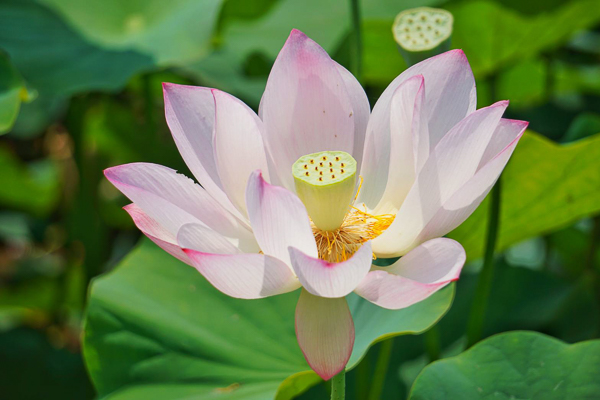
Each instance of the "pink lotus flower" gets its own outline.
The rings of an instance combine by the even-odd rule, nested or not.
[[[125,207],[140,230],[164,250],[195,268],[220,291],[236,298],[255,299],[302,289],[296,311],[296,331],[299,344],[310,366],[326,381],[344,368],[354,347],[354,325],[345,297],[352,291],[381,307],[400,310],[424,299],[458,277],[466,257],[460,243],[441,237],[462,223],[487,195],[510,157],[528,123],[501,118],[509,102],[502,101],[476,111],[476,93],[473,75],[463,51],[453,50],[424,61],[404,71],[386,89],[371,112],[367,97],[356,79],[302,32],[293,30],[273,66],[257,116],[247,105],[227,93],[209,88],[164,84],[166,117],[179,151],[200,185],[166,167],[140,162],[107,169],[105,174],[133,203]],[[385,269],[371,265],[373,257],[403,257]]]

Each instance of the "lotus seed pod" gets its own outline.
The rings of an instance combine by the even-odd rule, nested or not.
[[[292,169],[297,195],[303,202],[315,226],[324,231],[333,231],[340,227],[354,200],[357,179],[356,174],[356,162],[350,154],[342,151],[325,151],[306,155],[301,157],[293,164]]]
[[[406,10],[398,14],[393,25],[392,29],[394,37],[399,46],[399,50],[409,67],[425,59],[449,50],[453,23],[453,18],[452,14],[445,10],[426,7],[421,7]]]

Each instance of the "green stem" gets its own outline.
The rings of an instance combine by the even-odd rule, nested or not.
[[[424,337],[425,341],[426,351],[430,362],[437,361],[440,357],[441,347],[440,338],[440,334],[438,325],[435,325],[425,333]]]
[[[501,203],[501,176],[492,190],[491,202],[490,205],[487,238],[483,267],[481,272],[475,294],[467,327],[467,347],[471,346],[481,339],[484,325],[487,306],[491,290],[494,268],[494,252],[498,235]]]
[[[362,44],[361,21],[359,0],[350,0],[351,6],[351,11],[353,30],[353,44],[351,54],[352,59],[352,63],[351,63],[354,76],[356,77],[359,82],[361,82],[362,76]]]
[[[345,370],[343,370],[340,372],[331,379],[331,400],[345,400]]]
[[[382,342],[381,345],[376,365],[373,379],[369,396],[369,400],[380,400],[384,385],[391,356],[391,353],[393,345],[393,339],[389,339]]]

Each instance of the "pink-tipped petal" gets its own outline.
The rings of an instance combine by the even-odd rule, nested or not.
[[[283,187],[275,186],[265,182],[260,171],[254,171],[248,181],[246,196],[247,207],[249,217],[255,237],[262,251],[266,254],[276,257],[291,266],[290,257],[288,251],[289,246],[295,247],[310,256],[317,257],[317,249],[306,208],[297,196]]]
[[[318,151],[337,150],[353,154],[355,118],[348,91],[336,64],[320,46],[298,30],[293,30],[277,58],[270,73],[261,104],[261,114],[265,130],[265,141],[283,185],[290,190],[295,190],[291,168],[293,163],[301,156]]]
[[[288,266],[276,258],[261,254],[215,254],[205,253],[189,249],[183,249],[191,260],[193,266],[217,289],[225,294],[235,298],[250,299],[262,298],[292,291],[300,287],[300,284],[293,274]]]
[[[164,83],[163,87],[166,119],[180,154],[198,181],[215,200],[231,213],[243,219],[241,215],[231,202],[225,193],[218,173],[213,146],[213,136],[215,117],[215,110],[214,99],[210,88]]]
[[[371,210],[375,207],[381,198],[385,189],[385,185],[378,181],[381,171],[388,171],[390,159],[390,111],[392,99],[395,91],[404,81],[416,75],[423,75],[425,82],[425,115],[428,122],[430,152],[448,131],[476,108],[476,94],[474,78],[470,67],[462,50],[452,50],[423,61],[407,69],[394,80],[382,94],[373,109],[368,125],[361,174],[364,178],[362,199]]]
[[[104,171],[106,178],[126,196],[143,209],[145,213],[157,221],[166,228],[175,233],[181,225],[198,220],[216,231],[228,236],[236,237],[243,228],[238,220],[223,208],[201,187],[188,178],[167,167],[148,163],[132,163],[109,168]],[[177,208],[187,215],[181,222],[176,215],[169,216],[169,211],[164,208],[166,204],[171,208]],[[161,201],[155,201],[158,197]]]
[[[391,141],[389,170],[386,180],[383,172],[380,177],[382,184],[386,184],[385,190],[379,203],[373,212],[377,214],[395,214],[404,200],[414,181],[416,173],[416,155],[427,157],[428,153],[422,155],[414,151],[415,149],[420,152],[419,148],[428,147],[427,122],[423,114],[424,97],[425,89],[423,76],[418,75],[408,79],[399,85],[392,98],[390,114]]]
[[[212,91],[214,97],[216,114],[215,119],[215,128],[214,147],[216,164],[223,188],[232,202],[242,214],[246,216],[245,192],[249,175],[258,168],[263,171],[268,180],[268,167],[262,137],[262,122],[254,112],[244,103],[232,96],[216,89]]]
[[[336,63],[337,68],[345,84],[353,110],[354,122],[354,135],[353,156],[357,162],[357,171],[360,171],[360,167],[362,163],[362,159],[367,125],[370,115],[370,105],[366,94],[363,88],[355,77],[344,67]]]
[[[296,308],[295,318],[297,339],[301,349],[309,365],[323,380],[328,380],[344,369],[351,355],[354,343],[355,332],[352,317],[346,299],[342,298],[329,299],[312,295],[308,291],[303,289]]]
[[[411,251],[389,267],[375,267],[360,284],[355,292],[372,303],[388,309],[399,309],[404,308],[423,300],[459,277],[463,265],[466,259],[465,251],[460,244],[450,239],[438,238],[426,242]]]
[[[487,195],[497,180],[512,154],[528,123],[523,121],[515,121],[502,119],[494,134],[497,138],[494,144],[494,151],[498,150],[499,144],[505,147],[501,149],[478,170],[476,174],[449,198],[431,219],[420,235],[418,241],[421,242],[436,237],[443,236],[463,223],[475,210]]]
[[[290,247],[289,251],[292,265],[295,272],[303,287],[313,295],[328,298],[336,298],[343,297],[352,292],[363,279],[369,271],[372,263],[372,254],[370,242],[366,242],[352,257],[345,261],[337,263],[330,263],[321,259],[312,257],[305,254],[296,248]]]
[[[381,235],[373,241],[373,248],[376,255],[382,257],[401,256],[419,244],[418,237],[431,219],[450,197],[474,176],[484,153],[508,103],[504,101],[479,110],[471,114],[458,124],[440,141],[423,166],[407,196],[390,227]]]
[[[141,232],[161,248],[180,260],[185,263],[191,265],[191,262],[187,256],[177,244],[175,235],[168,231],[157,222],[144,213],[142,209],[134,203],[132,203],[124,207],[124,208],[129,214],[137,227]]]

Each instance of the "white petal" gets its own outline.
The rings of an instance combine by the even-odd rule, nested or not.
[[[240,221],[225,210],[201,187],[188,178],[167,167],[146,163],[133,163],[113,167],[105,170],[105,175],[110,182],[154,219],[171,232],[175,234],[182,225],[192,222],[199,222],[224,235],[235,238],[247,235],[248,231]]]
[[[402,309],[425,299],[451,282],[457,279],[466,259],[465,251],[458,242],[444,238],[437,238],[424,243],[411,251],[389,267],[381,268],[374,268],[361,283],[355,292],[366,299],[382,307],[390,309]]]
[[[352,105],[343,79],[335,63],[320,46],[299,31],[293,30],[273,65],[262,100],[261,113],[265,130],[265,141],[283,185],[293,191],[294,185],[291,169],[293,163],[301,156],[315,152],[329,150],[345,151],[352,154],[354,143],[354,118]]]
[[[329,298],[343,297],[352,292],[369,271],[372,263],[372,254],[370,242],[366,242],[352,257],[345,261],[338,263],[330,263],[321,259],[308,256],[297,249],[290,247],[289,251],[292,265],[295,272],[303,287],[313,295]]]
[[[458,122],[476,109],[476,96],[475,83],[471,69],[462,50],[453,50],[430,58],[407,69],[394,80],[382,94],[373,109],[368,125],[361,174],[364,178],[362,199],[370,209],[374,208],[380,200],[385,188],[386,176],[382,177],[382,173],[386,174],[389,169],[390,155],[390,110],[392,97],[397,88],[407,79],[416,75],[423,75],[425,82],[425,114],[428,121],[429,142],[430,152],[444,135]]]
[[[491,106],[474,112],[454,127],[439,143],[426,161],[409,193],[390,227],[381,235],[373,241],[373,248],[376,255],[382,257],[392,257],[402,255],[419,244],[418,238],[423,229],[446,201],[474,175],[493,134],[508,103],[504,102],[499,102]]]
[[[222,292],[232,297],[246,299],[257,299],[288,292],[296,289],[301,286],[289,268],[282,261],[270,256],[259,254],[212,254],[199,252],[188,249],[184,250],[192,262],[193,266],[215,287]]]
[[[209,88],[163,83],[166,120],[178,149],[187,165],[198,181],[214,199],[226,209],[238,217],[243,218],[224,192],[218,173],[213,148],[213,135],[215,115],[214,98]]]
[[[395,214],[400,207],[412,185],[416,175],[416,155],[420,153],[420,148],[428,147],[428,142],[426,121],[422,115],[424,100],[424,80],[421,74],[408,79],[401,84],[395,92],[391,104],[390,127],[391,131],[389,172],[385,190],[379,203],[372,213],[379,214]],[[428,157],[428,152],[420,157]]]
[[[256,169],[263,170],[268,181],[268,167],[262,137],[262,122],[250,108],[242,102],[229,94],[213,89],[216,113],[214,145],[215,157],[219,175],[223,188],[233,203],[242,214],[246,216],[245,192],[249,175]]]
[[[304,355],[311,368],[324,380],[328,380],[344,369],[351,355],[354,343],[355,333],[353,320],[345,298],[329,299],[312,295],[307,290],[302,290],[296,309],[295,320],[297,340]]]
[[[241,253],[241,250],[233,244],[228,239],[205,226],[194,223],[189,223],[181,227],[177,234],[177,244],[183,249],[189,249],[205,253],[226,254],[234,254]]]
[[[144,213],[142,209],[134,203],[132,203],[124,207],[124,208],[132,218],[135,224],[140,231],[161,248],[180,260],[190,265],[191,265],[191,262],[187,256],[179,246],[177,243],[175,235],[163,227],[157,222]]]
[[[288,247],[292,246],[313,257],[317,257],[317,249],[306,208],[297,196],[283,187],[273,186],[264,181],[260,171],[256,171],[249,177],[246,198],[248,212],[254,234],[261,249],[264,253],[284,261],[287,265],[291,266],[290,257],[288,251]]]
[[[505,146],[478,170],[476,174],[449,198],[431,219],[420,235],[418,241],[421,242],[436,237],[443,236],[460,225],[473,213],[487,195],[497,180],[507,163],[524,131],[528,122],[507,120],[502,119],[493,136],[498,136],[493,145],[504,144]],[[507,138],[513,138],[510,142],[506,143]],[[492,146],[496,152],[498,147]]]
[[[354,124],[354,135],[353,156],[357,162],[357,171],[360,171],[362,160],[366,130],[370,114],[370,105],[366,93],[356,78],[344,67],[336,63],[336,65],[345,84],[353,110]]]

